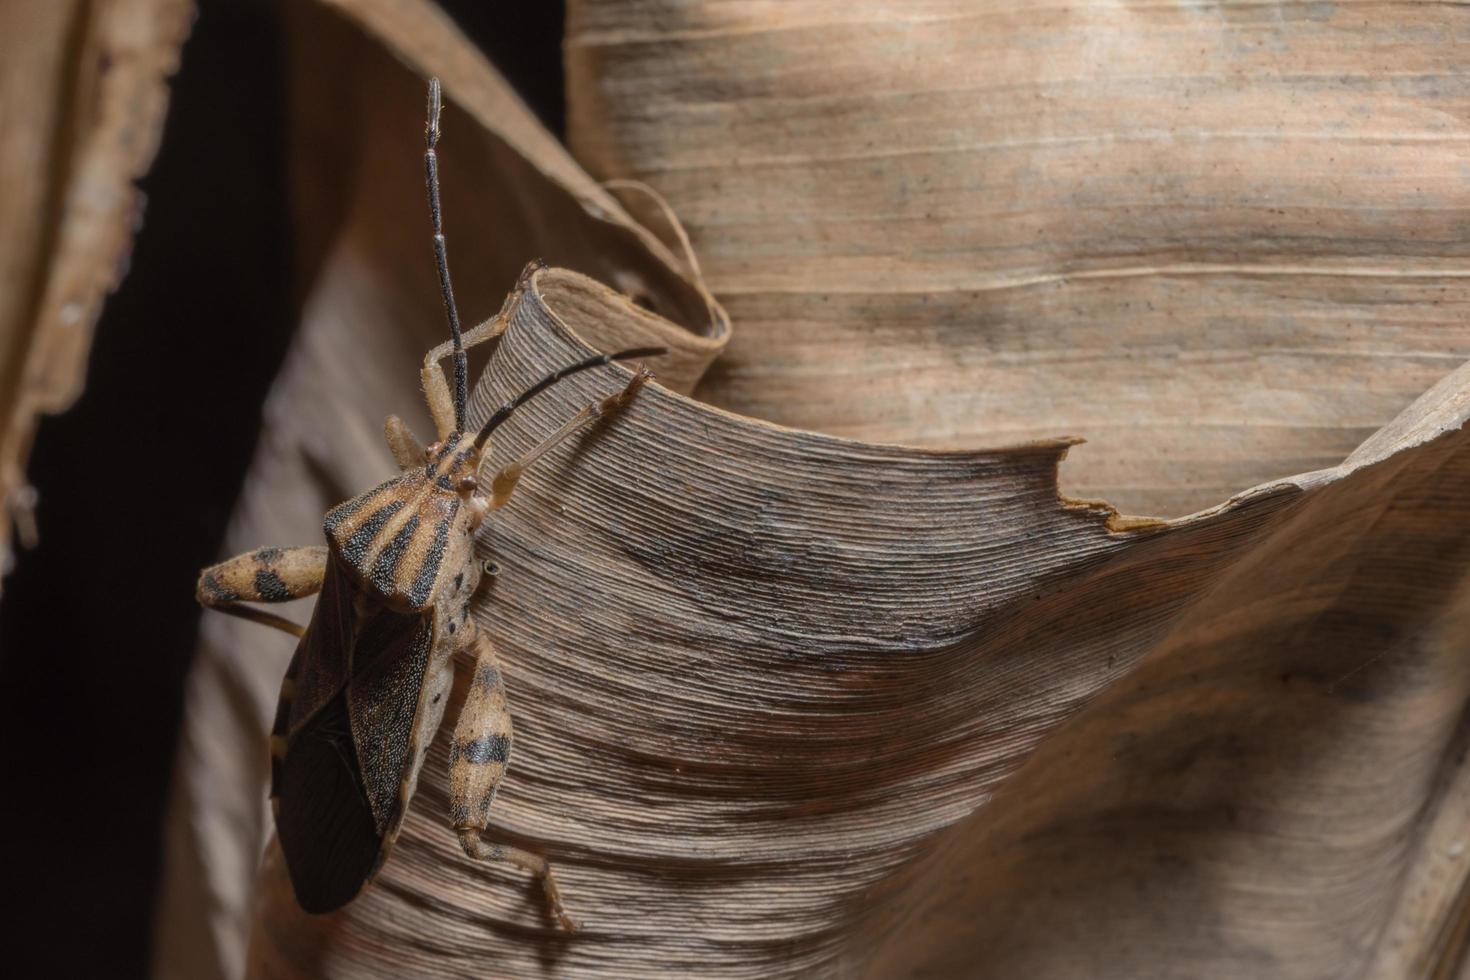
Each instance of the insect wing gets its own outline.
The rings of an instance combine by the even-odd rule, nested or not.
[[[411,745],[396,732],[411,729],[413,708],[403,708],[403,701],[417,696],[433,634],[432,617],[377,608],[361,617],[353,602],[355,588],[337,562],[329,561],[321,597],[287,675],[297,691],[289,706],[282,704],[287,741],[284,757],[273,768],[273,795],[277,797],[277,832],[297,899],[304,911],[329,912],[351,901],[380,866],[402,813],[396,796]],[[410,721],[405,727],[398,720],[406,710]],[[417,664],[418,681],[407,680]]]
[[[394,613],[383,608],[365,623],[353,651],[353,671],[346,694],[352,733],[362,780],[378,833],[385,836],[395,829],[406,801],[399,798],[408,765],[415,761],[412,754],[416,718],[433,639],[432,616]]]

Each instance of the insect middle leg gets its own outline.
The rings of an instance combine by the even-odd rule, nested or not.
[[[548,906],[562,928],[572,933],[579,926],[565,910],[554,875],[546,859],[530,852],[480,839],[489,824],[489,810],[509,761],[512,739],[512,728],[504,682],[491,642],[478,631],[474,641],[477,656],[472,683],[456,723],[450,755],[451,820],[465,852],[476,860],[508,862],[540,877]]]
[[[263,548],[237,556],[203,570],[196,586],[196,599],[203,606],[279,629],[298,637],[303,636],[304,628],[282,617],[241,603],[252,602],[281,602],[312,595],[322,590],[328,552],[325,545],[288,548]]]
[[[489,503],[490,509],[498,509],[507,503],[525,470],[541,456],[583,428],[612,413],[626,407],[653,375],[647,368],[640,368],[622,391],[593,402],[571,417],[559,428],[523,456],[500,469],[492,479]]]

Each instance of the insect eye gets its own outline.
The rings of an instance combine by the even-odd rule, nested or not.
[[[500,572],[500,565],[492,559],[486,559],[482,565],[482,571],[485,576],[490,577],[498,576]]]

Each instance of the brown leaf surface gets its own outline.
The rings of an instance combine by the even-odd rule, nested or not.
[[[1335,464],[1470,354],[1469,187],[1464,171],[1470,92],[1460,71],[1470,26],[1457,6],[1380,3],[1202,4],[1020,4],[955,0],[820,0],[689,3],[664,0],[571,0],[567,41],[570,146],[595,177],[641,179],[659,190],[687,226],[709,284],[739,329],[697,396],[734,412],[854,438],[923,446],[1001,445],[1069,433],[1087,437],[1063,470],[1064,489],[1135,514],[1183,516],[1264,481]]]
[[[423,73],[440,74],[450,99],[443,150],[449,243],[466,316],[493,311],[524,259],[539,253],[564,268],[545,271],[476,390],[475,414],[577,352],[656,339],[677,349],[629,413],[541,465],[480,541],[504,568],[476,615],[501,648],[520,737],[495,809],[498,833],[552,857],[584,933],[558,935],[524,876],[467,863],[445,824],[444,745],[434,747],[401,843],[375,886],[340,914],[312,919],[295,908],[274,852],[253,876],[267,837],[265,735],[291,643],[245,622],[207,619],[178,772],[157,972],[177,977],[726,976],[1397,976],[1455,965],[1464,913],[1465,739],[1470,367],[1448,375],[1464,345],[1452,210],[1450,82],[1413,84],[1440,40],[1371,49],[1404,61],[1323,67],[1397,30],[1317,5],[1265,32],[1256,8],[1008,11],[946,4],[572,4],[573,144],[598,174],[643,178],[686,220],[714,297],[738,311],[724,358],[725,324],[646,196],[622,196],[641,224],[569,160],[433,8],[402,0],[341,0],[293,10],[304,305],[230,545],[315,542],[326,507],[393,472],[378,424],[390,410],[422,423],[415,364],[441,333],[419,181]],[[581,375],[516,417],[494,452],[508,459],[612,382]],[[1093,437],[1097,461],[1067,460],[1063,476],[1143,510],[1202,511],[1170,522],[1127,521],[1058,493],[1068,432]],[[720,408],[919,445],[912,449],[779,427]],[[1108,130],[1171,108],[1196,129]],[[1280,199],[1262,208],[1266,169],[1286,161]],[[1342,144],[1362,154],[1339,164],[1312,155]],[[1391,137],[1418,110],[1416,139]],[[1324,174],[1361,196],[1331,197]],[[1422,177],[1416,211],[1402,181]]]
[[[24,472],[39,414],[64,411],[80,393],[93,329],[105,298],[123,276],[143,204],[133,182],[146,171],[155,154],[167,101],[166,79],[174,70],[195,9],[189,0],[17,0],[0,5],[0,187],[0,332],[0,576],[11,566],[12,528],[18,527],[22,541],[35,536],[32,495]]]

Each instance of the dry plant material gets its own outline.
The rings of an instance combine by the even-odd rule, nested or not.
[[[564,156],[433,8],[400,0],[294,8],[314,66],[295,75],[302,125],[341,142],[300,157],[301,174],[336,173],[333,195],[303,198],[302,318],[230,544],[310,539],[325,508],[392,472],[377,419],[416,405],[415,364],[438,339],[435,289],[416,194],[419,74],[445,78],[449,227],[467,320],[494,310],[529,253],[569,267],[540,274],[475,391],[472,423],[546,369],[596,349],[667,343],[675,354],[616,426],[550,457],[480,538],[503,571],[474,615],[501,650],[522,743],[495,808],[504,841],[549,855],[585,926],[570,939],[544,921],[538,893],[466,861],[442,832],[444,738],[434,748],[394,857],[375,887],[339,914],[309,918],[297,908],[267,833],[265,731],[291,644],[211,623],[191,683],[160,938],[160,976],[351,977],[406,976],[1402,976],[1454,970],[1463,937],[1470,600],[1470,367],[1453,371],[1465,345],[1453,80],[1415,85],[1452,56],[1457,22],[1449,8],[1308,7],[1235,10],[847,3],[571,4],[572,144],[597,176],[642,178],[685,219],[713,296],[737,311],[726,366],[724,321],[644,194],[613,199]],[[601,390],[584,378],[527,410],[500,439],[509,460]],[[1060,494],[1060,475],[1139,510],[1191,516],[1138,522]],[[821,435],[725,412],[720,405],[826,429]],[[1071,434],[1093,437],[1093,455],[1070,460]],[[1164,139],[1171,112],[1198,128]]]
[[[0,144],[0,334],[0,576],[11,566],[13,531],[24,545],[35,539],[33,492],[25,480],[25,467],[39,414],[63,411],[80,395],[93,329],[104,299],[122,278],[143,204],[134,184],[155,156],[167,101],[166,78],[173,73],[195,9],[189,0],[17,0],[0,5],[0,116],[5,121]]]
[[[1137,515],[1176,516],[1207,508],[1258,482],[1334,465],[1470,354],[1469,183],[1464,179],[1467,97],[1462,55],[1470,30],[1454,7],[1388,4],[1020,4],[964,0],[817,0],[705,3],[664,0],[569,0],[567,33],[568,142],[596,178],[637,178],[656,188],[686,225],[709,285],[739,328],[697,397],[738,413],[858,439],[935,447],[995,446],[1072,434],[1087,437],[1063,470],[1063,489]]]

